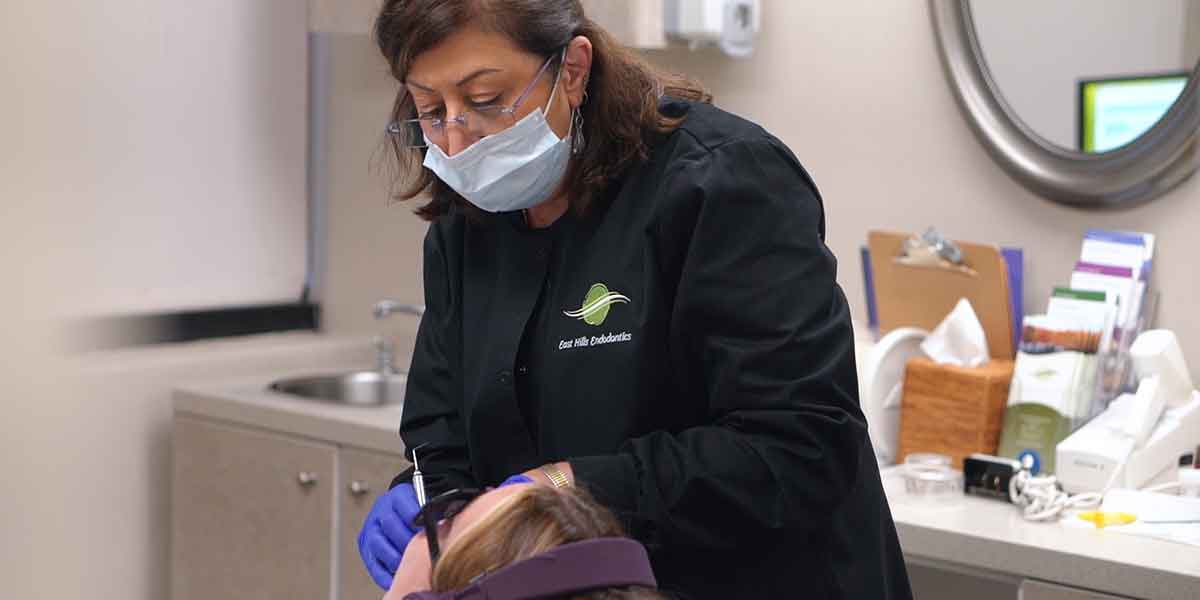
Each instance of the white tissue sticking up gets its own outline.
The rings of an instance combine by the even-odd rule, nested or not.
[[[989,362],[989,352],[984,330],[969,301],[963,297],[949,314],[921,344],[921,350],[937,363],[968,367],[977,367]]]

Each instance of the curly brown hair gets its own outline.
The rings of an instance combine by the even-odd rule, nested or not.
[[[526,51],[548,58],[578,36],[587,37],[593,47],[593,61],[586,89],[586,101],[579,107],[583,118],[583,137],[587,142],[579,155],[572,160],[566,175],[566,193],[575,212],[583,213],[608,185],[634,163],[646,160],[653,141],[678,127],[683,118],[665,115],[659,111],[659,99],[664,96],[703,102],[711,102],[711,95],[694,81],[683,76],[661,72],[615,40],[609,33],[587,17],[579,0],[386,0],[374,26],[374,38],[395,79],[403,83],[414,58],[471,23],[506,35]],[[433,199],[415,212],[428,221],[446,213],[454,203],[473,214],[474,208],[422,166],[425,150],[409,148],[393,137],[387,145],[398,166],[396,183],[403,181],[395,198],[406,201],[429,191]],[[413,98],[402,85],[390,115],[394,122],[416,116]]]
[[[534,485],[506,499],[492,512],[468,529],[445,551],[432,573],[432,589],[441,593],[465,588],[478,576],[565,544],[596,538],[624,536],[624,532],[613,514],[599,504],[586,492],[577,487],[557,488]],[[635,586],[595,590],[572,596],[570,600],[660,600],[665,597],[653,590]]]

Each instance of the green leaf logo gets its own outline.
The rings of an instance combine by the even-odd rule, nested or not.
[[[604,322],[612,305],[618,303],[629,303],[631,299],[622,294],[610,291],[604,283],[596,283],[591,286],[586,295],[582,306],[577,310],[563,312],[564,316],[582,320],[589,325],[598,326]]]
[[[1043,380],[1047,380],[1055,377],[1058,373],[1055,369],[1049,368],[1043,368],[1038,370],[1033,374],[1036,379]]]

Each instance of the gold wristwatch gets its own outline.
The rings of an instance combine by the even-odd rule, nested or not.
[[[571,484],[568,478],[560,469],[553,465],[546,465],[541,468],[542,472],[546,475],[555,488],[562,488],[569,487]]]

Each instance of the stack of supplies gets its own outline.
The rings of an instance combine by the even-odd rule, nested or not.
[[[1136,336],[1153,321],[1155,305],[1150,289],[1155,239],[1152,234],[1089,230],[1085,236],[1079,261],[1071,278],[1072,288],[1105,291],[1117,305],[1117,313],[1109,343],[1101,351],[1100,378],[1091,417],[1098,413],[1109,401],[1134,387],[1132,367],[1129,358],[1129,348]]]
[[[1053,448],[1086,419],[1093,396],[1097,364],[1096,357],[1103,334],[1102,330],[1088,328],[1082,321],[1060,315],[1029,315],[1025,320],[1008,401],[999,448],[1000,456],[1023,458],[1026,454],[1040,470],[1053,471]]]
[[[1028,462],[1036,471],[1054,472],[1054,448],[1059,442],[1106,407],[1109,401],[1128,389],[1132,383],[1128,355],[1129,344],[1152,318],[1146,299],[1155,237],[1148,234],[1089,230],[1085,236],[1080,257],[1071,276],[1069,287],[1055,287],[1044,314],[1024,318],[999,448],[1000,455]]]

